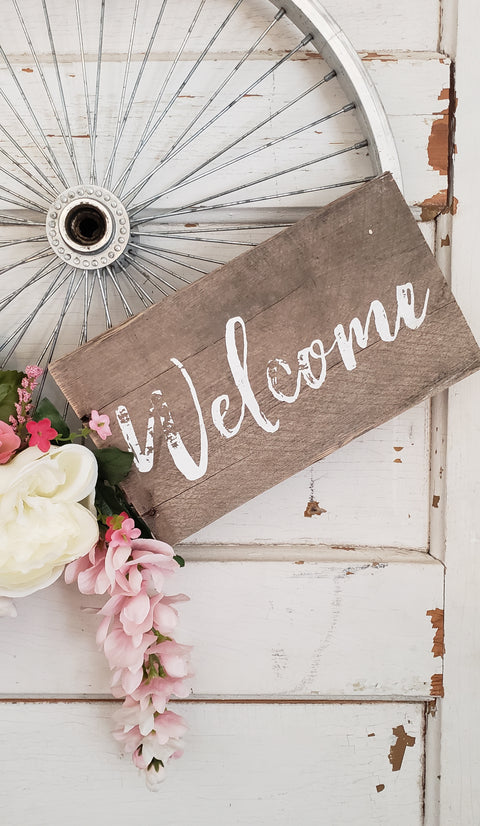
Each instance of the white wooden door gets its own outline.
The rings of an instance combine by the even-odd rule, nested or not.
[[[411,410],[204,529],[181,547],[188,564],[172,587],[192,595],[182,612],[183,639],[195,643],[193,696],[178,705],[192,727],[185,756],[173,765],[159,795],[149,795],[129,761],[120,759],[110,733],[111,702],[106,666],[94,643],[97,619],[87,610],[101,604],[60,583],[22,602],[17,619],[4,619],[0,627],[2,763],[0,801],[4,826],[100,823],[130,824],[133,819],[180,825],[216,821],[222,824],[351,824],[474,826],[480,822],[480,801],[468,779],[479,760],[478,744],[467,718],[475,709],[474,681],[464,661],[475,654],[475,577],[473,561],[479,533],[474,524],[478,438],[475,411],[480,390],[475,376],[445,395]],[[451,94],[451,62],[456,50],[456,0],[407,0],[400,5],[387,0],[366,0],[361,6],[342,0],[327,0],[326,6],[352,40],[379,90],[397,139],[407,199],[447,275],[453,253],[453,289],[473,328],[480,329],[473,253],[467,253],[473,238],[474,195],[468,189],[475,145],[467,122],[475,102],[470,62],[479,20],[474,0],[460,0],[458,76],[468,102],[460,100],[456,191],[460,200],[457,216],[450,211],[448,117]],[[445,514],[447,530],[447,694],[443,701],[443,621]],[[447,406],[450,447],[446,456]]]

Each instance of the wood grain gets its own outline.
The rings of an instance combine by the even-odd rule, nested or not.
[[[202,478],[187,480],[172,462],[158,424],[155,432],[153,468],[147,474],[133,470],[124,486],[127,495],[158,536],[174,543],[184,537],[362,434],[479,368],[480,351],[446,283],[391,176],[385,175],[360,187],[178,293],[56,363],[51,372],[80,418],[94,408],[109,414],[113,424],[113,443],[126,447],[114,416],[120,405],[127,407],[140,443],[144,444],[152,394],[159,391],[173,413],[176,430],[197,462],[200,447],[199,422],[185,378],[170,359],[178,359],[187,370],[198,396],[208,440],[208,467]],[[316,391],[302,383],[297,401],[288,405],[274,397],[267,387],[266,370],[269,359],[280,358],[294,366],[297,352],[321,336],[328,350],[336,324],[347,326],[356,315],[364,323],[372,300],[381,300],[393,330],[396,314],[396,287],[412,282],[419,316],[428,289],[430,296],[425,320],[416,331],[402,325],[394,342],[384,342],[371,328],[367,349],[355,347],[358,367],[347,372],[339,350],[330,355],[325,383]],[[228,394],[232,408],[226,416],[226,426],[232,429],[241,418],[241,401],[225,356],[225,326],[232,317],[244,319],[249,357],[237,340],[239,359],[246,358],[250,385],[265,419],[279,425],[277,432],[265,432],[248,412],[236,436],[227,440],[216,431],[208,411],[218,394]],[[284,393],[293,393],[296,371],[293,367],[293,380],[280,386]],[[129,363],[119,382],[119,368],[126,357]]]

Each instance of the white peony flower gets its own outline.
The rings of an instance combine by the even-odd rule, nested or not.
[[[52,448],[43,454],[38,447],[28,447],[8,463],[0,466],[0,596],[13,597],[25,596],[54,582],[61,574],[66,563],[88,553],[99,539],[98,526],[94,504],[94,493],[97,477],[97,464],[93,453],[85,447],[74,443]]]

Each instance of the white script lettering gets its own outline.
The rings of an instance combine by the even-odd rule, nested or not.
[[[397,311],[393,333],[390,326],[385,308],[379,300],[372,300],[363,326],[358,316],[352,319],[346,332],[342,324],[335,325],[333,343],[327,351],[321,339],[314,339],[309,346],[298,349],[295,382],[289,394],[279,387],[280,382],[291,380],[294,374],[288,362],[278,357],[267,362],[266,375],[269,391],[277,401],[293,404],[299,397],[303,381],[310,389],[317,390],[324,384],[327,374],[327,357],[337,348],[346,370],[351,371],[357,367],[357,358],[354,352],[354,341],[362,350],[368,346],[370,327],[372,317],[378,335],[382,341],[391,343],[397,339],[403,322],[407,329],[417,330],[425,320],[430,293],[427,289],[421,313],[417,316],[415,312],[413,287],[411,283],[396,286]],[[200,439],[200,457],[197,464],[188,451],[176,426],[174,417],[160,388],[152,392],[145,442],[145,447],[142,451],[126,405],[120,405],[116,410],[117,421],[127,446],[134,455],[135,465],[141,473],[150,472],[154,462],[154,433],[156,414],[159,418],[169,452],[178,470],[190,481],[202,478],[208,470],[208,439],[201,407],[193,380],[181,362],[171,357],[172,364],[179,369],[188,387],[198,419]],[[224,438],[230,439],[239,433],[247,408],[256,424],[267,433],[274,433],[279,429],[280,420],[270,421],[261,409],[250,382],[247,363],[248,349],[246,325],[241,316],[227,320],[225,332],[226,355],[232,378],[240,394],[241,406],[237,422],[229,428],[224,422],[230,407],[230,396],[225,393],[216,397],[211,404],[212,423]],[[241,345],[237,347],[237,330],[241,333]],[[318,363],[315,371],[314,362]]]

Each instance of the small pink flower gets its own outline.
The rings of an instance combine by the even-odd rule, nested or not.
[[[25,369],[26,376],[30,379],[36,379],[41,376],[43,372],[42,368],[36,365],[28,365]],[[32,385],[33,387],[36,385]]]
[[[120,514],[107,517],[106,521],[108,528],[105,535],[105,539],[107,543],[111,541],[113,532],[118,529],[122,526],[124,520],[128,518],[128,514],[122,511]]]
[[[38,446],[41,451],[47,453],[50,447],[50,441],[56,437],[58,433],[55,429],[51,427],[51,422],[47,417],[37,422],[33,421],[27,421],[26,426],[27,430],[30,435],[29,446]]]
[[[111,435],[110,420],[108,415],[99,415],[98,410],[91,410],[91,417],[89,423],[89,428],[98,434],[102,440],[104,440]]]
[[[20,447],[21,441],[19,437],[11,426],[0,420],[0,464],[5,464],[12,457],[16,450]]]
[[[123,520],[120,528],[112,532],[110,543],[118,546],[128,544],[130,544],[132,539],[137,539],[141,534],[140,529],[136,528],[133,518],[128,518]]]

